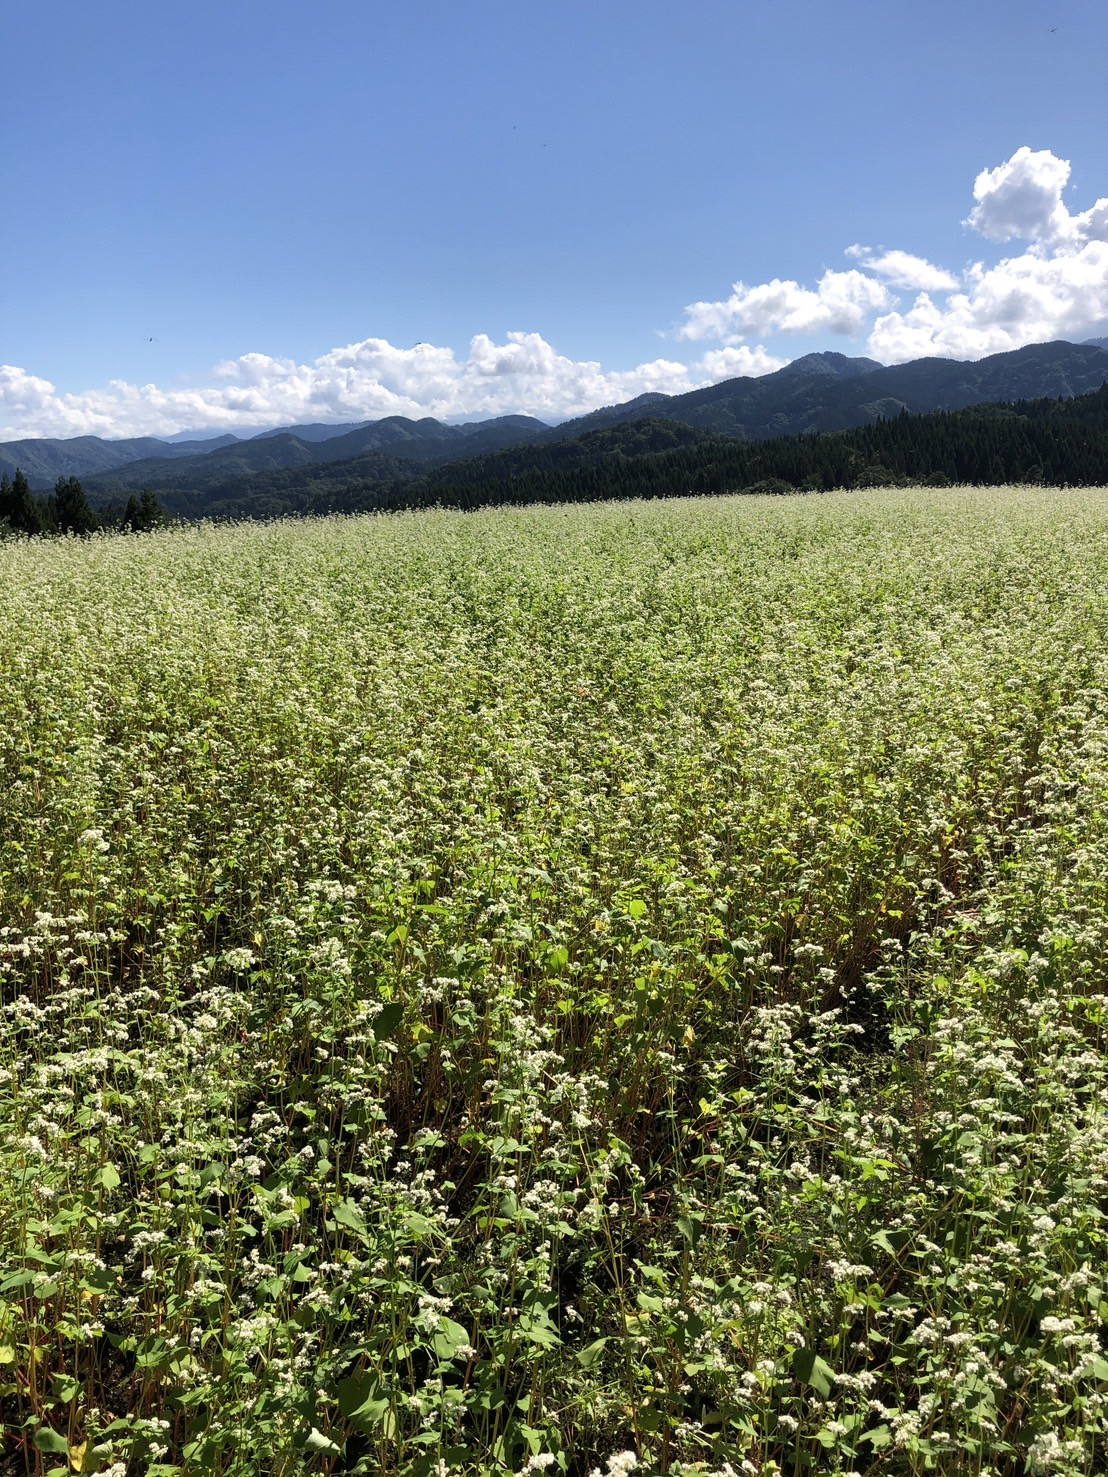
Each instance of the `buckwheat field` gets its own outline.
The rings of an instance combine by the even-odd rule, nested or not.
[[[0,543],[0,1464],[4,1474],[509,1474],[1090,1474],[1108,1470],[1108,1194],[1108,494],[996,489],[685,501],[175,529],[147,536]]]

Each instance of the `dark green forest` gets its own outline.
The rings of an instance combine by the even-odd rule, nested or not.
[[[375,454],[346,461],[237,477],[207,488],[132,494],[125,505],[72,478],[60,478],[51,497],[35,497],[21,473],[0,483],[0,528],[25,533],[88,533],[101,526],[139,531],[159,525],[169,515],[186,518],[256,518],[444,506],[469,509],[498,504],[550,503],[728,493],[797,493],[892,485],[1000,485],[1016,483],[1067,486],[1108,484],[1108,387],[1070,399],[1041,399],[916,415],[906,413],[859,428],[755,442],[723,436],[665,420],[639,419],[544,445],[521,445],[431,468],[391,455]]]
[[[757,441],[720,436],[665,420],[640,419],[539,446],[527,444],[429,469],[387,455],[251,476],[196,495],[161,494],[168,508],[184,517],[272,517],[295,513],[351,512],[433,506],[472,508],[502,503],[525,504],[739,492],[814,492],[882,485],[1008,484],[1108,485],[1108,386],[1087,395],[1066,399],[1042,399],[915,415],[906,413],[849,430]]]
[[[59,477],[51,494],[42,498],[33,492],[23,471],[18,468],[12,480],[5,473],[0,479],[0,534],[49,535],[88,535],[103,528],[143,533],[165,523],[168,517],[154,494],[148,490],[130,497],[126,505],[102,507],[98,512],[91,505],[85,488],[76,476]]]
[[[645,421],[591,433],[575,442],[544,448],[522,448],[441,469],[420,480],[432,501],[468,506],[498,500],[510,488],[512,501],[574,501],[605,497],[655,497],[693,493],[825,491],[887,485],[1001,484],[1096,485],[1108,481],[1108,392],[1107,388],[1073,401],[1051,400],[914,416],[907,413],[854,430],[753,443],[702,435],[664,423]]]

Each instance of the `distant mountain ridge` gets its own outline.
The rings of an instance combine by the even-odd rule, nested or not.
[[[1108,481],[1108,382],[1082,396],[984,404],[917,415],[898,414],[839,432],[758,440],[713,434],[670,420],[639,417],[562,440],[531,439],[498,451],[426,465],[378,453],[348,460],[254,475],[191,491],[184,487],[158,495],[166,509],[183,518],[248,519],[441,507],[463,508],[728,493],[805,493],[871,486],[1029,483],[1037,485],[1104,486]]]
[[[60,476],[84,477],[109,471],[125,462],[146,458],[168,461],[208,454],[236,441],[232,434],[224,434],[205,439],[171,442],[152,437],[109,440],[93,436],[70,438],[28,438],[0,444],[0,474],[14,475],[17,468],[22,468],[32,487],[40,489],[51,487]]]
[[[545,434],[544,440],[564,439],[639,418],[662,418],[709,432],[757,440],[814,432],[851,429],[907,410],[912,413],[961,409],[975,404],[1081,395],[1097,389],[1108,379],[1108,349],[1057,341],[968,361],[925,358],[890,367],[833,353],[811,354],[763,377],[734,379],[675,396],[652,394],[566,422]]]
[[[170,442],[153,437],[109,442],[96,437],[27,439],[0,445],[0,473],[22,468],[34,488],[50,488],[60,475],[93,479],[99,496],[109,496],[147,487],[160,491],[205,492],[244,477],[350,462],[353,476],[358,458],[374,459],[366,475],[381,477],[393,459],[430,466],[480,455],[532,441],[540,445],[643,419],[663,419],[710,434],[752,440],[857,427],[899,414],[962,409],[975,404],[1078,396],[1099,388],[1108,378],[1108,341],[1093,340],[1080,345],[1064,341],[1033,345],[974,361],[926,358],[892,366],[831,351],[806,355],[768,375],[732,379],[678,395],[649,393],[551,427],[531,416],[513,415],[459,425],[398,416],[344,425],[317,423],[263,430],[246,439],[226,433],[212,438]]]
[[[306,442],[325,441],[337,436],[359,429],[371,423],[365,420],[351,423],[311,423],[283,426],[259,430],[249,437],[238,439],[260,440],[288,434]]]
[[[449,426],[430,417],[417,420],[396,416],[365,424],[324,439],[307,439],[292,432],[275,432],[247,441],[238,441],[206,454],[168,463],[158,457],[136,460],[96,476],[90,484],[100,496],[143,488],[198,491],[260,473],[324,465],[366,457],[386,457],[425,466],[500,450],[534,438],[549,429],[545,423],[526,416],[507,416],[461,426]]]
[[[185,484],[200,486],[257,473],[346,459],[384,451],[421,463],[500,449],[548,430],[548,424],[528,416],[509,415],[452,427],[429,417],[417,421],[398,416],[350,425],[317,423],[263,431],[248,440],[227,433],[205,440],[171,442],[152,437],[113,441],[95,437],[27,439],[0,445],[0,472],[11,476],[20,466],[35,490],[48,490],[60,476],[76,476],[118,490]]]

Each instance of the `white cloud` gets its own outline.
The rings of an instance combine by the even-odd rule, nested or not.
[[[1080,339],[1102,333],[1108,320],[1108,198],[1101,198],[1082,213],[1071,213],[1061,198],[1070,176],[1070,163],[1046,151],[1021,147],[1002,165],[980,172],[974,184],[975,206],[964,223],[994,243],[1022,239],[1027,249],[989,266],[979,262],[958,274],[905,250],[850,246],[845,254],[858,265],[848,272],[826,271],[813,289],[778,277],[764,284],[736,283],[727,299],[691,303],[675,337],[686,340],[716,340],[734,349],[750,334],[825,332],[857,337],[867,330],[866,352],[889,363],[930,355],[969,359],[1057,338]],[[894,287],[914,294],[911,305],[903,308]]]
[[[1090,241],[1081,250],[1044,257],[1031,253],[1006,259],[989,269],[979,268],[968,274],[967,290],[951,296],[944,307],[938,307],[926,293],[920,294],[907,312],[894,311],[877,318],[868,342],[870,353],[889,363],[929,355],[969,359],[1057,338],[1080,339],[1091,336],[1108,316],[1108,242]]]
[[[13,425],[19,424],[35,426],[39,417],[50,408],[54,397],[54,386],[48,381],[30,374],[16,366],[0,365],[0,405],[6,417],[10,417]],[[33,430],[14,434],[39,434]]]
[[[1070,164],[1047,151],[1033,151],[1026,146],[1019,149],[1006,163],[978,175],[973,192],[978,203],[965,222],[987,238],[1001,243],[1018,238],[1042,248],[1076,251],[1091,241],[1108,241],[1108,197],[1099,198],[1087,211],[1072,215],[1061,198],[1070,176]]]
[[[1002,243],[1015,238],[1036,242],[1064,239],[1070,214],[1061,201],[1061,194],[1069,178],[1070,164],[1045,150],[1035,151],[1024,145],[1004,164],[978,174],[974,187],[974,198],[978,202],[965,222],[987,239]]]
[[[929,292],[953,290],[959,286],[959,279],[944,269],[935,266],[924,258],[899,250],[884,251],[877,255],[870,248],[854,245],[847,249],[846,255],[859,261],[862,266],[895,286]]]
[[[37,436],[169,434],[193,427],[239,430],[309,421],[350,421],[394,415],[463,419],[522,412],[555,421],[652,391],[679,393],[738,375],[763,375],[786,362],[764,344],[771,336],[835,334],[865,341],[865,352],[889,363],[932,354],[968,359],[1047,339],[1093,337],[1108,330],[1108,197],[1072,214],[1062,199],[1071,165],[1048,151],[1021,147],[1004,163],[976,176],[973,208],[964,224],[991,242],[1024,241],[1027,247],[992,264],[977,263],[956,273],[905,250],[849,246],[847,271],[826,270],[813,287],[781,277],[752,286],[738,280],[726,298],[691,303],[672,340],[711,345],[692,363],[662,357],[627,370],[606,370],[598,361],[569,359],[536,332],[509,332],[502,343],[477,333],[463,357],[449,347],[423,343],[405,349],[375,337],[332,349],[309,364],[253,351],[215,366],[208,385],[169,389],[120,381],[81,393],[61,393],[47,380],[18,367],[0,366],[0,440]],[[895,289],[913,295],[903,303]]]
[[[686,320],[677,331],[677,338],[690,340],[717,339],[733,344],[750,335],[768,335],[775,332],[808,334],[823,331],[843,335],[858,334],[872,311],[887,306],[891,300],[887,287],[873,278],[853,269],[844,272],[826,271],[813,291],[792,280],[773,279],[769,283],[748,287],[741,281],[734,284],[730,296],[724,301],[694,303],[685,308]]]
[[[753,349],[746,345],[728,346],[706,352],[694,367],[707,383],[716,383],[725,379],[737,377],[758,377],[784,367],[787,360],[771,355],[760,345]]]
[[[1061,197],[1070,176],[1070,163],[1048,152],[1022,147],[1004,164],[978,174],[973,191],[977,204],[965,223],[992,241],[1006,242],[1017,238],[1030,243],[1025,252],[1004,258],[989,268],[978,262],[964,273],[963,291],[954,293],[940,309],[925,291],[906,312],[892,311],[876,319],[867,347],[874,356],[893,363],[924,355],[970,358],[1017,348],[1031,342],[1092,337],[1108,320],[1108,198],[1100,198],[1086,212],[1071,214]]]
[[[488,417],[521,411],[554,421],[651,391],[682,393],[724,374],[763,373],[781,363],[759,348],[707,359],[698,366],[660,358],[627,371],[605,371],[597,361],[575,361],[559,353],[537,333],[511,332],[501,344],[482,333],[474,337],[464,360],[448,348],[425,343],[406,350],[376,337],[334,349],[308,365],[253,352],[217,366],[207,387],[172,389],[115,381],[103,389],[63,395],[48,381],[11,366],[0,367],[0,441],[31,435],[44,436],[171,434],[186,428],[247,429],[284,423],[370,419],[391,415],[446,418]]]

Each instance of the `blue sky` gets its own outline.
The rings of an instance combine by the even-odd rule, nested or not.
[[[675,392],[740,373],[760,373],[816,348],[897,361],[932,352],[966,359],[1040,339],[1108,334],[1108,0],[933,0],[925,6],[863,0],[515,0],[143,0],[41,0],[4,8],[0,30],[5,65],[0,287],[0,436],[121,435],[426,413],[456,419],[522,410],[552,420],[654,388]]]

